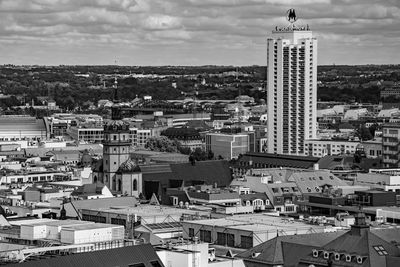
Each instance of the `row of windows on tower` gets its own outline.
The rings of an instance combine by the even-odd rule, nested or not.
[[[122,141],[120,140],[124,141],[128,140],[126,136],[127,135],[120,135],[123,137],[120,139],[118,139],[118,135],[114,134],[113,135],[109,136],[111,135],[105,135],[105,140],[111,140],[115,141],[119,140]]]
[[[120,153],[121,151],[118,151],[117,148],[114,147],[113,149],[109,148],[104,148],[104,152],[106,153],[110,153],[113,152],[118,153],[116,152]],[[125,147],[122,147],[121,149],[123,153],[124,151],[125,153]]]

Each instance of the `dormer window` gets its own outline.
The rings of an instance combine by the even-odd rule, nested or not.
[[[337,261],[341,260],[340,259],[340,253],[335,253],[334,255],[334,259]]]
[[[323,255],[324,257],[324,259],[329,259],[329,255],[330,253],[326,251],[325,251]]]
[[[363,262],[363,257],[359,256],[356,257],[357,261],[358,264],[362,264]]]
[[[345,259],[346,257],[346,262],[351,262],[351,255],[346,255],[346,256]]]
[[[318,250],[315,249],[311,252],[313,253],[313,257],[317,258],[318,256]]]

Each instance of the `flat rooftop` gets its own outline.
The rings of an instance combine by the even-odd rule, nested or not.
[[[305,222],[296,220],[289,220],[289,219],[280,217],[263,214],[248,214],[246,215],[239,215],[218,219],[200,220],[192,221],[188,221],[188,223],[211,226],[224,227],[231,229],[243,230],[247,231],[258,232],[264,232],[282,230],[286,231],[307,229],[311,228],[315,230],[319,229],[322,230],[330,227],[325,226],[321,226],[309,224]]]
[[[40,222],[36,223],[28,224],[26,225],[37,226],[41,225],[52,226],[66,226],[90,224],[94,224],[94,222],[87,221],[73,220],[53,220],[49,221]],[[24,225],[23,223],[22,225]]]
[[[33,219],[29,219],[13,220],[9,220],[9,223],[12,225],[16,225],[18,226],[23,225],[40,224],[45,224],[46,222],[55,221],[51,219],[41,218],[43,219],[39,219],[31,218]]]
[[[88,210],[102,212],[120,214],[131,215],[135,214],[144,218],[149,217],[159,216],[178,215],[186,214],[199,215],[209,215],[211,211],[195,209],[178,208],[167,206],[145,205],[141,204],[136,207],[128,206],[118,206],[107,208],[85,209]]]
[[[65,230],[74,230],[72,231],[87,230],[97,229],[108,228],[113,228],[118,227],[118,228],[123,227],[125,226],[113,224],[94,223],[89,223],[91,224],[84,224],[67,226],[62,229]]]
[[[400,213],[400,207],[396,207],[392,206],[391,207],[387,206],[378,206],[380,207],[374,206],[376,207],[363,207],[363,211],[372,211],[376,212],[379,209],[385,211],[387,211],[395,213]]]
[[[32,247],[33,246],[23,245],[11,243],[0,242],[0,252],[4,252],[11,251],[20,250],[26,248]]]

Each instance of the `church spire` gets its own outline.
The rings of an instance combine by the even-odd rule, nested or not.
[[[118,96],[118,82],[116,73],[116,69],[115,71],[114,78],[113,92],[114,91],[113,97],[113,101],[114,103],[111,109],[111,119],[114,120],[121,120],[122,118],[121,106],[119,104],[120,102]],[[116,61],[115,62],[116,64]]]

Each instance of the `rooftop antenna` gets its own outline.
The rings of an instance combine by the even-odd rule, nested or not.
[[[114,120],[121,120],[122,118],[121,108],[119,104],[118,94],[117,90],[118,88],[118,84],[116,72],[116,68],[115,71],[114,77],[114,81],[113,90],[114,88],[113,103],[114,103],[112,107],[111,108],[111,119]],[[115,65],[117,68],[117,62],[115,59]]]
[[[117,102],[119,101],[118,96],[118,91],[117,93],[118,86],[117,75],[116,70],[117,72],[117,60],[115,60],[114,78],[114,86],[113,84],[114,91],[113,102]]]
[[[241,88],[239,86],[238,71],[238,67],[236,67],[236,78],[235,76],[236,84],[237,89],[238,87],[239,93],[237,102],[238,108],[238,115],[239,127],[241,131],[242,122],[242,118],[241,115],[242,111],[241,106],[241,100],[240,102],[241,96]]]

